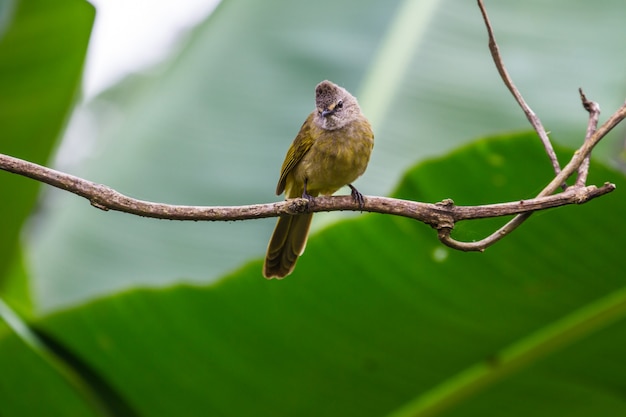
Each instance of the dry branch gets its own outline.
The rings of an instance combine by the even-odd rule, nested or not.
[[[435,204],[410,201],[384,197],[367,196],[362,208],[349,196],[316,197],[311,203],[308,199],[298,198],[274,203],[239,206],[196,206],[174,205],[144,201],[132,198],[118,192],[107,186],[99,184],[10,156],[0,154],[0,169],[34,179],[85,198],[95,207],[106,211],[111,210],[152,218],[176,220],[211,221],[227,221],[265,218],[283,215],[296,215],[306,211],[313,212],[346,211],[363,211],[402,216],[424,222],[438,229],[451,228],[458,221],[482,218],[497,217],[530,212],[572,204],[580,204],[612,191],[616,186],[608,183],[602,186],[572,187],[561,193],[527,200],[479,206],[455,206],[451,199]]]
[[[522,109],[527,118],[540,138],[547,154],[552,164],[555,175],[559,175],[560,167],[556,154],[550,141],[547,133],[540,120],[526,102],[517,88],[514,84],[502,60],[492,27],[482,0],[478,0],[478,4],[488,33],[489,41],[489,48],[496,67],[504,83],[514,97],[518,104]]]

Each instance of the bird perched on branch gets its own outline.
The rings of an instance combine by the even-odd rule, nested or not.
[[[307,118],[290,147],[285,158],[276,190],[278,196],[284,191],[287,198],[306,198],[310,200],[319,195],[331,195],[346,184],[350,187],[353,199],[362,207],[364,203],[364,197],[351,183],[363,174],[367,166],[374,143],[374,136],[369,122],[362,113],[357,101],[347,90],[329,81],[323,81],[316,86],[316,108]],[[262,274],[267,278],[283,278],[292,272],[299,257],[304,250],[313,213],[306,213],[297,215],[280,217],[270,240]]]

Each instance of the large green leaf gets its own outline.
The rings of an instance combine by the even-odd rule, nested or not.
[[[35,162],[45,164],[73,105],[80,84],[82,69],[95,10],[84,0],[61,0],[57,1],[35,0],[21,1],[0,1],[0,152]],[[16,262],[14,258],[18,247],[18,236],[23,223],[32,211],[39,188],[38,182],[2,173],[0,177],[0,193],[5,203],[0,206],[0,287],[7,282],[5,275]]]
[[[432,229],[409,219],[371,214],[345,221],[311,237],[307,250],[293,275],[282,281],[262,279],[260,259],[212,285],[133,290],[62,311],[38,320],[35,327],[62,352],[94,376],[128,408],[143,416],[179,415],[260,416],[381,416],[410,407],[419,399],[453,416],[484,416],[497,410],[511,416],[546,415],[620,415],[626,412],[622,393],[626,387],[626,376],[620,366],[626,346],[626,282],[624,278],[626,226],[620,217],[626,208],[625,177],[593,163],[590,182],[613,181],[619,190],[582,206],[570,206],[535,214],[520,228],[484,253],[462,253],[440,246]],[[406,175],[395,196],[430,201],[454,194],[458,205],[532,197],[551,176],[549,164],[532,165],[545,154],[532,135],[518,135],[477,142],[445,158],[424,163]],[[455,236],[469,239],[482,237],[488,224],[468,222]],[[485,382],[466,372],[473,369],[496,374]],[[0,343],[0,358],[13,352]],[[514,367],[509,363],[518,356],[526,358]],[[467,401],[457,403],[460,393]]]
[[[0,351],[7,354],[0,355],[0,396],[2,400],[0,406],[0,414],[5,417],[60,416],[102,416],[96,397],[90,395],[90,387],[80,380],[71,368],[67,367],[44,347],[2,300],[0,302]]]
[[[486,33],[475,1],[380,1],[369,0],[298,2],[282,1],[225,0],[203,24],[193,31],[184,50],[153,73],[129,79],[91,103],[87,110],[101,128],[91,154],[82,163],[61,168],[139,198],[181,204],[223,205],[274,201],[275,184],[285,151],[313,104],[313,88],[319,80],[330,79],[355,92],[375,126],[376,144],[370,166],[357,187],[369,195],[387,193],[407,167],[418,159],[446,152],[473,137],[496,131],[528,128],[528,124],[499,79],[488,52]],[[37,307],[44,311],[136,285],[156,285],[182,281],[209,282],[263,252],[275,221],[242,222],[231,224],[179,223],[140,219],[124,214],[99,212],[77,197],[56,191],[40,221],[31,251]],[[507,0],[486,1],[500,45],[513,78],[553,135],[564,143],[579,145],[587,122],[576,91],[580,86],[607,111],[622,104],[625,89],[622,67],[626,67],[626,54],[616,54],[626,33],[626,12],[620,0],[597,3],[570,0],[521,2]],[[596,150],[605,159],[614,153],[619,138],[615,137]],[[86,130],[80,137],[92,137],[96,134]],[[544,166],[545,155],[535,162]],[[316,219],[334,219],[329,214]],[[459,198],[451,192],[444,197]]]

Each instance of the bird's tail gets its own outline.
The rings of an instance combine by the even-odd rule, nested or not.
[[[273,234],[270,240],[268,247],[263,270],[263,275],[267,278],[276,278],[280,279],[290,274],[294,268],[298,258],[304,251],[313,214],[310,213],[293,216],[284,216],[279,218]]]

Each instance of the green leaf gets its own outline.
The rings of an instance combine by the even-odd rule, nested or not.
[[[85,385],[74,373],[74,371],[63,364],[42,345],[38,339],[1,299],[0,301],[0,352],[0,369],[2,373],[0,384],[1,411],[3,416],[17,417],[44,416],[105,416],[96,400],[90,393],[90,387]]]
[[[3,1],[0,5],[0,124],[2,128],[0,152],[41,164],[46,163],[75,101],[81,78],[83,64],[94,15],[94,8],[83,0],[31,0],[27,1]],[[8,285],[6,275],[15,262],[14,256],[19,249],[18,238],[22,226],[32,210],[40,187],[35,181],[14,175],[2,173],[0,177],[0,193],[9,204],[3,204],[0,208],[0,229],[2,233],[0,241],[0,286]]]
[[[620,366],[626,344],[626,288],[624,280],[626,233],[621,217],[626,208],[625,177],[593,163],[590,183],[614,182],[618,191],[580,206],[568,206],[534,214],[523,226],[483,253],[462,253],[442,247],[432,229],[413,220],[371,213],[339,223],[311,237],[307,249],[293,275],[282,281],[262,279],[260,259],[210,286],[179,285],[169,288],[136,290],[114,295],[44,317],[35,324],[40,332],[78,360],[141,416],[179,415],[264,416],[380,416],[400,411],[418,400],[436,401],[430,415],[483,416],[502,409],[510,416],[547,415],[622,415],[626,410],[623,399],[626,377]],[[394,196],[436,202],[443,196],[454,196],[458,205],[532,197],[551,177],[549,165],[533,134],[521,134],[479,141],[446,157],[423,163],[408,173]],[[482,238],[488,224],[467,223],[456,238]],[[482,371],[488,373],[486,380],[476,379]],[[559,152],[564,159],[571,152]]]

